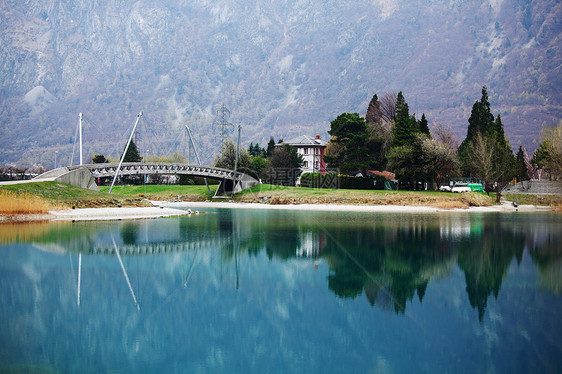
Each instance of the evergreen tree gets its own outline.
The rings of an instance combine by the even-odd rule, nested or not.
[[[421,121],[418,122],[414,115],[410,116],[409,108],[401,91],[399,92],[396,101],[396,109],[395,124],[392,129],[393,133],[393,137],[390,150],[388,154],[388,167],[396,174],[397,178],[403,182],[408,182],[411,188],[417,188],[416,182],[428,181],[428,177],[423,164],[423,155],[422,144],[424,139],[429,137],[429,130],[425,116],[424,114]]]
[[[459,148],[459,154],[461,163],[465,172],[470,172],[466,169],[467,159],[470,156],[466,154],[466,150],[470,142],[474,140],[478,133],[485,137],[491,135],[498,128],[494,124],[494,117],[491,113],[490,104],[488,100],[487,88],[483,85],[481,99],[473,104],[471,115],[468,120],[469,124],[467,131],[467,135],[465,139],[461,144]]]
[[[525,152],[522,146],[520,146],[516,156],[517,166],[517,177],[519,181],[528,180],[530,179],[529,176],[527,165],[526,161]]]
[[[423,134],[430,136],[430,132],[427,119],[426,120],[425,114],[422,114],[421,120],[418,123],[418,130]]]
[[[381,105],[380,101],[378,101],[378,96],[375,94],[371,100],[368,107],[367,111],[365,115],[365,121],[368,123],[376,123],[380,122],[382,114],[381,111],[380,105]]]
[[[274,184],[287,185],[294,186],[302,171],[301,168],[304,162],[302,156],[298,154],[296,148],[286,144],[276,147],[275,147],[262,175],[269,183]]]
[[[271,157],[275,148],[275,142],[273,137],[270,137],[270,139],[267,146],[266,155],[267,158]]]
[[[339,150],[335,155],[325,155],[324,160],[332,167],[336,167],[340,168],[342,172],[353,172],[359,170],[366,176],[366,169],[372,166],[376,166],[376,158],[371,156],[376,150],[376,146],[369,144],[369,136],[365,120],[356,113],[343,113],[331,122],[331,130],[327,132],[332,136],[331,143],[337,146]]]
[[[393,128],[393,136],[392,146],[396,147],[408,145],[412,142],[416,128],[416,123],[415,119],[409,115],[409,108],[401,91],[397,95],[396,110],[396,117],[395,124]]]
[[[248,149],[248,151],[251,156],[258,157],[265,157],[265,151],[264,149],[260,147],[258,143],[255,144],[251,143]]]
[[[94,154],[92,158],[92,162],[95,163],[104,163],[108,162],[104,155],[99,154],[95,153]]]
[[[426,170],[424,163],[425,158],[423,152],[423,142],[430,137],[426,135],[416,132],[409,144],[404,145],[391,148],[388,155],[388,167],[395,173],[397,178],[402,182],[408,182],[410,189],[417,189],[417,182],[429,182],[430,178],[429,174]]]
[[[485,85],[482,90],[482,97],[480,101],[475,102],[469,121],[467,136],[459,148],[459,157],[465,176],[477,177],[485,181],[487,188],[496,187],[496,203],[500,202],[502,188],[517,174],[515,156],[512,151],[509,142],[506,138],[500,114],[495,119],[491,113]]]
[[[501,119],[500,114],[498,114],[495,121],[494,121],[492,129],[491,134],[502,147],[506,147],[506,140],[503,125]]]
[[[142,158],[139,153],[136,145],[134,141],[132,139],[131,142],[127,151],[127,152],[123,158],[123,162],[141,162]]]
[[[459,147],[459,159],[463,172],[468,176],[472,175],[473,170],[470,169],[471,161],[471,156],[468,150],[470,143],[474,141],[479,134],[484,137],[487,138],[495,132],[498,132],[498,125],[504,129],[500,119],[498,123],[494,123],[494,117],[491,112],[486,86],[483,86],[481,99],[473,104],[471,114],[468,120],[469,124],[466,137]]]

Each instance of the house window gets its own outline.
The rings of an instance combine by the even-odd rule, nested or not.
[[[319,163],[317,160],[315,163],[315,168],[318,169],[319,169]]]
[[[308,155],[308,148],[304,148],[304,155]]]
[[[308,161],[304,161],[303,166],[304,168],[308,168]]]

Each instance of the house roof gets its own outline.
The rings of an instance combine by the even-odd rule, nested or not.
[[[283,141],[284,144],[288,144],[292,146],[326,146],[327,142],[321,139],[312,137],[307,135],[302,135],[295,138],[285,141]]]
[[[367,170],[367,174],[382,176],[389,180],[395,180],[396,178],[395,173],[394,173],[387,171],[383,171]]]

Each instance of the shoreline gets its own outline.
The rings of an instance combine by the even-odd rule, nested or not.
[[[498,206],[478,207],[447,209],[423,206],[375,205],[314,204],[281,204],[275,205],[256,203],[230,202],[185,202],[151,201],[154,206],[150,207],[92,208],[85,208],[49,211],[49,214],[27,215],[21,215],[12,217],[0,216],[0,223],[7,222],[54,221],[96,221],[142,219],[173,217],[189,215],[187,209],[220,209],[273,210],[343,212],[399,213],[460,213],[525,212],[551,212],[553,207],[547,206],[521,205],[516,208],[510,202],[505,202]]]
[[[188,215],[187,211],[171,208],[155,206],[151,207],[125,207],[83,208],[75,209],[55,210],[51,211],[47,214],[20,215],[11,217],[0,216],[0,224],[5,223],[41,221],[98,221],[119,220],[146,219],[161,218]]]
[[[478,207],[458,208],[448,209],[426,206],[404,205],[361,205],[339,204],[270,204],[254,203],[232,202],[184,202],[152,201],[153,205],[169,208],[192,208],[210,208],[243,209],[296,210],[338,212],[408,213],[435,213],[458,212],[545,212],[553,211],[551,206],[520,205],[516,208],[509,202],[504,202],[500,205],[496,205],[484,207]]]

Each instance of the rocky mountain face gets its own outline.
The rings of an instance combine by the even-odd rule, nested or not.
[[[555,0],[367,0],[345,1],[325,0],[241,1],[137,0],[48,0],[0,0],[0,162],[41,163],[51,168],[57,153],[61,164],[67,163],[73,148],[79,111],[85,113],[84,152],[118,156],[139,111],[144,111],[140,134],[140,153],[161,154],[184,147],[178,144],[188,123],[205,161],[209,163],[218,149],[219,131],[213,124],[218,106],[223,103],[231,110],[230,123],[242,125],[242,145],[257,141],[264,146],[271,136],[288,138],[303,133],[328,137],[329,122],[342,112],[357,112],[364,115],[372,95],[402,90],[412,111],[419,116],[424,112],[430,123],[450,125],[462,141],[465,135],[472,104],[479,99],[482,85],[487,85],[494,114],[500,114],[513,147],[522,144],[533,150],[543,123],[558,123],[562,118],[561,26],[562,4]]]

